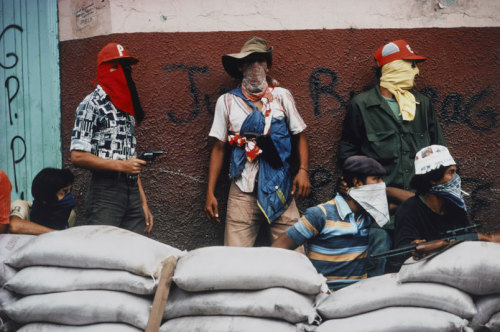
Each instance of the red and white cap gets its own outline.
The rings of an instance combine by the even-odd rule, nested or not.
[[[408,60],[423,61],[427,60],[427,57],[417,55],[410,47],[408,43],[404,40],[397,40],[388,43],[381,47],[374,53],[374,57],[377,62],[379,67],[396,60]]]
[[[107,62],[123,60],[127,61],[131,64],[135,64],[139,61],[137,58],[130,56],[123,46],[117,43],[109,43],[104,47],[102,48],[97,57],[97,64],[98,66],[103,63]]]

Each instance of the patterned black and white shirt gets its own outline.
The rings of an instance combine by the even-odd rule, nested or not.
[[[81,102],[76,111],[76,115],[75,124],[72,133],[70,151],[74,150],[88,152],[105,159],[124,160],[136,155],[135,120],[133,116],[127,113],[118,110],[112,103],[109,97],[99,84],[96,89],[91,93]]]

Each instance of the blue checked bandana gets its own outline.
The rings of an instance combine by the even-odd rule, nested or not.
[[[461,177],[456,173],[452,179],[445,183],[434,186],[430,189],[429,193],[434,194],[441,197],[449,200],[459,207],[466,211],[466,208],[464,200],[462,196],[461,187]]]

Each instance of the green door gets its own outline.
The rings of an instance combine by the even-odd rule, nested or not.
[[[43,167],[61,167],[61,134],[60,89],[58,33],[57,0],[0,0],[0,103],[1,107],[0,118],[0,168],[7,173],[12,183],[12,200],[19,199],[31,200],[31,180]]]

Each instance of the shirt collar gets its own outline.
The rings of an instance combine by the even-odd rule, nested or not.
[[[353,213],[346,201],[340,194],[337,194],[335,198],[334,198],[337,208],[339,215],[343,221],[346,217],[348,214]]]

